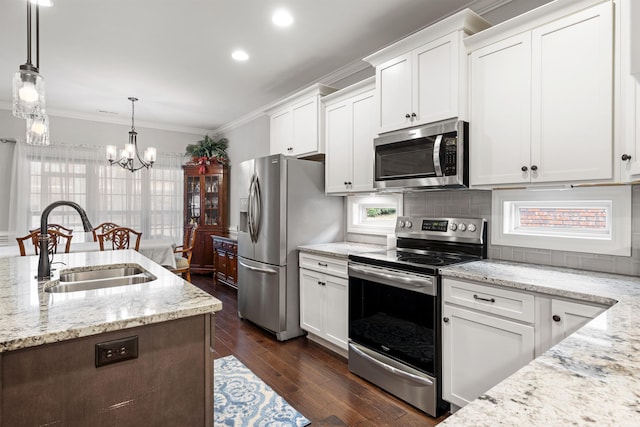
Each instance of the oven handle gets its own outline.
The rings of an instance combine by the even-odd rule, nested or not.
[[[350,349],[352,350],[361,357],[393,374],[418,383],[429,386],[433,386],[433,382],[430,380],[404,371],[389,365],[378,360],[372,357],[351,344],[349,344]]]
[[[389,281],[397,281],[403,284],[412,286],[418,288],[424,288],[429,286],[433,286],[433,277],[415,276],[404,273],[387,273],[379,271],[379,269],[369,267],[361,265],[349,264],[349,274],[352,275],[351,272],[361,273],[361,274]],[[365,279],[367,277],[358,276]]]

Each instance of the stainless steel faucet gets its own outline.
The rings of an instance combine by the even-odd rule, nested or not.
[[[41,221],[39,241],[38,240],[40,253],[39,252],[38,275],[38,281],[46,280],[50,279],[51,275],[50,262],[48,254],[49,237],[48,232],[48,216],[53,209],[59,206],[68,206],[74,208],[79,214],[82,220],[83,226],[85,232],[91,231],[93,228],[84,209],[80,207],[77,203],[69,201],[56,201],[47,206],[44,210],[41,216]]]

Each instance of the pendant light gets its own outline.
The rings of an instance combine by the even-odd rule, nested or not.
[[[18,72],[14,74],[13,83],[13,93],[12,112],[15,117],[27,119],[40,118],[46,116],[45,91],[45,84],[43,79],[39,72],[39,3],[36,1],[36,19],[35,23],[36,39],[36,66],[32,62],[32,42],[31,38],[32,32],[32,2],[27,0],[27,58],[26,63],[21,65]]]
[[[107,159],[111,165],[117,164],[133,173],[138,170],[144,168],[151,168],[156,159],[156,149],[152,147],[149,147],[145,150],[143,158],[140,155],[137,144],[137,132],[135,131],[134,120],[134,103],[139,99],[134,97],[128,97],[132,104],[132,122],[131,129],[129,132],[129,142],[121,152],[119,159],[116,159],[117,155],[117,147],[113,145],[107,146]]]

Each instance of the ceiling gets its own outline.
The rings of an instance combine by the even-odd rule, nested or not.
[[[340,73],[363,68],[361,58],[441,18],[470,5],[474,10],[495,3],[509,3],[501,0],[225,0],[54,0],[54,7],[40,9],[40,71],[46,82],[47,110],[49,114],[125,123],[130,123],[131,105],[127,98],[132,95],[141,99],[136,105],[136,124],[168,129],[191,131],[214,130],[315,82],[340,79]],[[0,108],[10,108],[12,76],[26,60],[26,0],[1,0],[0,27]],[[279,7],[286,7],[294,17],[294,24],[287,28],[275,27],[270,16]],[[233,61],[231,51],[242,47],[251,56],[247,62]]]

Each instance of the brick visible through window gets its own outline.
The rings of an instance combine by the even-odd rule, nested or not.
[[[606,230],[607,225],[607,210],[603,208],[549,208],[527,207],[519,207],[518,210],[520,227],[527,228],[555,228],[578,229]]]

